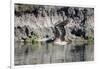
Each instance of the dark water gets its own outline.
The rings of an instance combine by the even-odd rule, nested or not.
[[[15,42],[15,58],[14,56],[15,60],[14,58],[15,65],[29,65],[40,64],[55,63],[62,63],[73,62],[88,61],[92,61],[94,58],[94,47],[93,43],[89,43],[88,45],[88,43],[84,43],[78,42],[79,43],[73,42],[68,44],[64,46],[56,45],[54,43],[50,43],[40,42],[32,44],[31,43],[27,43]]]

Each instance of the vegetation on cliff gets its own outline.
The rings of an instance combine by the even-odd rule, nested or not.
[[[46,5],[48,6],[40,5],[36,5],[20,4],[15,4],[15,21],[14,25],[15,41],[20,41],[33,42],[38,40],[39,39],[47,38],[52,37],[50,38],[55,38],[59,35],[56,34],[63,35],[61,36],[65,35],[64,39],[67,41],[93,41],[94,39],[94,8],[77,7],[73,7],[57,6],[52,6]],[[62,25],[64,24],[64,20],[67,24],[63,26]],[[56,25],[57,23],[61,23],[60,24]],[[66,21],[67,19],[68,21],[68,22]],[[57,31],[58,29],[58,33]]]

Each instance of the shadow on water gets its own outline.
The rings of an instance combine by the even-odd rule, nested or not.
[[[91,44],[86,43],[82,43],[78,42],[79,43],[73,42],[68,44],[64,46],[60,46],[59,44],[59,46],[54,44],[54,43],[38,42],[37,42],[33,44],[29,43],[15,42],[15,58],[14,56],[15,65],[30,65],[39,64],[54,63],[60,63],[73,62],[88,61],[92,61],[94,58],[94,47],[93,43]]]

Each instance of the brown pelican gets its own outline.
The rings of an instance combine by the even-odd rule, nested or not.
[[[59,21],[56,23],[55,24],[53,32],[55,36],[55,43],[56,43],[59,44],[57,43],[62,44],[66,44],[65,40],[64,36],[65,37],[66,32],[64,26],[68,24],[70,21],[70,19],[66,19],[68,20],[65,20],[61,22]]]

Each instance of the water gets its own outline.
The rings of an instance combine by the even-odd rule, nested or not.
[[[15,65],[28,65],[41,64],[56,63],[62,63],[73,62],[88,61],[92,61],[94,58],[94,47],[93,43],[88,43],[90,44],[86,43],[79,42],[75,43],[77,42],[68,43],[67,45],[63,46],[54,44],[54,43],[39,42],[33,43],[35,44],[29,43],[15,42],[15,58],[14,56]]]

